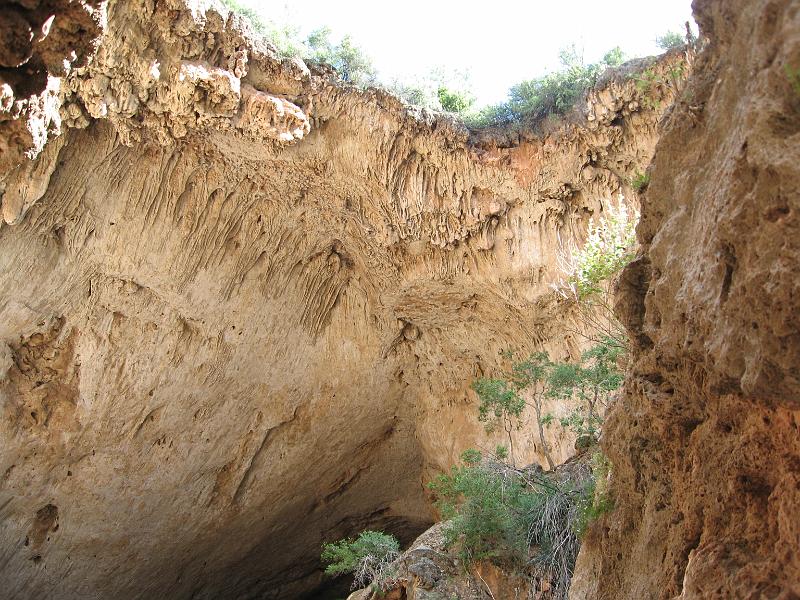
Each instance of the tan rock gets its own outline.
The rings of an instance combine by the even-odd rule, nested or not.
[[[633,196],[626,181],[649,163],[662,109],[643,109],[587,124],[583,110],[539,137],[529,132],[511,143],[503,131],[473,135],[453,120],[413,109],[380,90],[358,90],[246,40],[228,16],[177,0],[110,3],[101,46],[89,63],[64,75],[55,98],[68,131],[33,164],[2,163],[5,225],[0,230],[0,337],[14,357],[0,388],[0,565],[0,587],[10,598],[296,598],[320,583],[319,545],[369,527],[400,534],[406,542],[434,520],[423,484],[471,445],[494,445],[476,421],[471,379],[500,367],[500,350],[547,348],[555,357],[571,352],[563,324],[572,317],[551,293],[559,244],[583,236],[589,218],[620,192]],[[633,81],[610,81],[603,102],[612,112],[638,98]],[[545,461],[535,439],[523,430],[515,442],[519,461]],[[572,440],[563,439],[553,453],[571,453]]]
[[[608,419],[603,443],[614,466],[613,494],[617,500],[616,508],[582,550],[572,598],[655,598],[792,598],[800,596],[800,370],[800,301],[798,272],[800,263],[800,97],[787,74],[800,65],[800,12],[795,1],[695,1],[696,18],[710,41],[698,58],[690,83],[668,116],[656,151],[638,233],[643,246],[641,257],[625,271],[618,307],[638,345],[623,397]]]

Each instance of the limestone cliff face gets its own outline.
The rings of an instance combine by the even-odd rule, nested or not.
[[[668,117],[655,156],[638,234],[644,248],[639,259],[625,271],[618,309],[639,344],[624,396],[608,421],[604,442],[615,469],[613,490],[618,506],[582,551],[573,594],[575,598],[793,598],[800,595],[800,369],[800,275],[800,195],[800,90],[791,85],[800,65],[800,5],[791,1],[695,1],[696,18],[711,42],[699,58],[688,88]]]
[[[474,377],[498,368],[499,350],[545,348],[561,359],[578,348],[563,332],[570,315],[550,294],[559,244],[580,238],[589,218],[620,192],[633,199],[627,180],[650,162],[661,112],[672,96],[669,86],[653,86],[645,103],[633,82],[623,77],[607,81],[574,116],[546,135],[485,135],[478,140],[454,121],[410,108],[383,92],[344,87],[327,73],[293,60],[279,60],[269,48],[247,41],[229,16],[178,0],[117,2],[102,4],[68,2],[53,22],[66,28],[78,7],[103,11],[101,46],[87,63],[59,76],[55,101],[64,130],[31,162],[3,155],[0,243],[0,407],[0,587],[8,598],[293,598],[317,585],[319,544],[372,526],[412,537],[433,520],[422,484],[482,437],[468,386]],[[519,434],[520,460],[542,460],[532,438]],[[675,55],[652,67],[663,74],[681,58]]]

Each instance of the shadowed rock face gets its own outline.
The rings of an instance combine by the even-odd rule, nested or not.
[[[627,181],[650,161],[660,111],[672,97],[667,86],[654,86],[645,104],[632,80],[613,80],[589,97],[581,113],[541,137],[504,134],[470,140],[466,129],[449,119],[410,109],[383,92],[351,89],[297,61],[281,61],[266,47],[247,41],[228,16],[170,0],[159,2],[109,2],[101,46],[86,65],[62,75],[54,100],[67,130],[48,144],[35,161],[11,161],[1,170],[4,224],[0,230],[0,445],[0,586],[8,598],[294,598],[319,584],[319,544],[372,526],[410,538],[433,521],[422,484],[479,438],[468,383],[498,366],[499,350],[546,348],[559,359],[577,351],[577,343],[564,333],[572,315],[550,293],[559,245],[580,238],[589,218],[620,192],[633,196]],[[542,460],[533,437],[521,432],[515,445],[523,461]],[[681,58],[672,55],[652,67],[664,73]],[[56,12],[55,22],[66,28],[71,12]],[[70,11],[90,5],[71,1]]]
[[[618,309],[639,343],[622,400],[609,418],[604,445],[615,467],[614,486],[617,508],[583,550],[573,591],[575,598],[792,598],[800,596],[800,331],[800,195],[800,91],[790,81],[800,66],[800,6],[790,1],[695,1],[696,18],[711,42],[699,58],[687,89],[668,117],[655,156],[638,234],[643,246],[641,257],[625,271]]]
[[[104,20],[104,2],[100,0],[9,0],[0,5],[0,175],[29,156],[35,156],[41,151],[50,135],[58,135],[61,129],[58,97],[61,77],[84,65],[97,48],[97,43]]]

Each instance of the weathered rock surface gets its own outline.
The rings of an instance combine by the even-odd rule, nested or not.
[[[60,77],[85,64],[97,49],[97,43],[105,18],[103,0],[10,0],[0,4],[0,176],[23,161],[27,157],[36,156],[43,148],[49,136],[58,135],[62,129],[59,106]]]
[[[644,248],[639,259],[625,271],[618,309],[639,344],[623,398],[608,420],[604,443],[615,468],[613,490],[618,506],[582,551],[573,591],[573,598],[800,598],[800,295],[800,90],[791,83],[800,66],[800,4],[787,0],[695,0],[696,18],[711,42],[699,58],[688,87],[668,117],[655,156],[638,234]]]
[[[177,0],[76,3],[55,11],[55,23],[67,30],[74,11],[108,10],[100,49],[88,63],[60,76],[54,101],[67,130],[50,142],[34,162],[3,159],[0,243],[0,407],[0,587],[7,598],[293,598],[313,588],[320,580],[317,562],[321,542],[372,527],[412,537],[433,520],[422,484],[482,437],[467,386],[475,376],[496,369],[502,349],[546,348],[559,359],[577,351],[577,342],[563,335],[569,316],[550,294],[559,244],[582,236],[588,219],[620,192],[632,197],[628,179],[649,163],[656,138],[656,124],[672,93],[668,85],[653,87],[647,107],[632,80],[613,81],[589,98],[584,111],[547,135],[471,139],[461,124],[408,107],[381,91],[349,88],[295,60],[278,60],[270,49],[247,41],[228,16]],[[515,445],[523,461],[542,460],[532,437],[523,433]],[[663,73],[681,57],[673,55],[653,68]]]

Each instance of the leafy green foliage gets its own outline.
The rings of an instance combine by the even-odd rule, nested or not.
[[[525,408],[525,400],[519,396],[516,388],[508,382],[501,379],[482,378],[473,382],[471,387],[478,395],[480,402],[478,409],[479,413],[478,419],[485,424],[487,432],[494,431],[499,424],[506,432],[509,442],[512,463],[514,462],[513,441],[512,433],[515,422],[518,429],[521,425],[520,418]]]
[[[458,114],[464,114],[474,103],[476,99],[466,92],[448,89],[447,87],[442,86],[438,88],[437,93],[439,101],[443,110],[447,112]]]
[[[573,287],[579,300],[591,295],[604,292],[603,284],[623,269],[635,256],[635,229],[639,214],[633,210],[631,215],[624,203],[620,202],[618,207],[609,206],[605,214],[597,223],[590,221],[588,238],[582,249],[573,253],[571,263],[568,267],[569,283]]]
[[[619,66],[627,59],[619,47],[613,48],[597,63],[586,64],[573,45],[560,52],[560,69],[547,75],[521,82],[510,89],[507,102],[474,110],[475,99],[469,88],[466,76],[455,73],[445,74],[441,69],[435,70],[421,80],[385,83],[381,85],[410,104],[443,111],[460,116],[469,127],[478,128],[515,123],[525,120],[537,122],[550,115],[562,115],[569,111],[584,93],[595,84],[600,74],[607,69]],[[331,39],[331,30],[326,27],[319,28],[303,39],[297,26],[279,25],[262,17],[259,12],[245,5],[239,0],[221,0],[223,4],[247,20],[254,31],[274,45],[282,56],[303,58],[331,65],[345,81],[361,86],[378,85],[378,74],[369,56],[347,34],[336,44]]]
[[[583,537],[591,524],[601,517],[614,509],[614,502],[608,488],[608,484],[612,469],[610,461],[602,452],[598,451],[592,455],[591,465],[592,475],[581,485],[576,504],[578,509],[576,518],[573,525],[578,536]]]
[[[497,125],[529,119],[534,121],[539,120],[550,114],[564,114],[572,108],[580,97],[590,88],[594,86],[599,76],[606,68],[619,66],[624,60],[624,55],[618,47],[607,53],[600,63],[585,64],[574,45],[560,52],[560,70],[541,77],[521,82],[510,89],[507,102],[485,108],[466,119],[467,124],[477,128]]]
[[[645,107],[651,109],[655,109],[658,105],[658,101],[652,97],[653,87],[662,82],[659,76],[653,68],[647,68],[641,72],[632,76],[640,96],[642,102]]]
[[[482,378],[475,381],[472,386],[480,398],[479,415],[479,421],[487,423],[490,430],[499,421],[508,419],[519,418],[525,407],[525,402],[516,392],[514,388],[506,381],[499,379]]]
[[[495,455],[498,461],[503,461],[508,458],[508,448],[502,445],[498,445],[495,449]]]
[[[371,60],[361,48],[355,44],[351,36],[345,36],[337,43],[332,42],[330,28],[323,27],[311,32],[306,38],[302,40],[299,27],[287,25],[279,25],[263,19],[257,11],[244,5],[238,0],[222,0],[223,4],[247,20],[254,31],[273,44],[282,56],[303,58],[327,64],[333,67],[345,81],[359,85],[373,84],[376,79],[376,73]]]
[[[604,55],[602,62],[605,66],[615,68],[621,66],[627,59],[626,55],[618,45],[617,47],[613,48]]]
[[[532,354],[526,359],[516,362],[512,366],[512,382],[517,389],[521,390],[545,381],[549,370],[552,364],[546,352],[538,352]]]
[[[366,586],[371,584],[381,590],[385,589],[387,583],[391,576],[389,566],[399,555],[399,542],[392,536],[379,532],[366,530],[360,533],[356,539],[345,539],[332,543],[324,544],[321,559],[326,564],[325,573],[332,576],[347,574],[354,574],[353,588]]]
[[[554,365],[550,373],[548,395],[555,398],[577,398],[580,403],[579,407],[560,420],[562,426],[571,430],[580,438],[587,437],[592,440],[597,439],[603,421],[601,408],[608,404],[611,394],[621,387],[623,376],[617,366],[622,350],[610,341],[594,346],[583,354],[579,364],[571,364],[567,363]]]
[[[630,76],[634,81],[639,94],[639,100],[645,108],[653,110],[657,109],[660,105],[660,101],[655,93],[656,88],[666,88],[670,87],[678,91],[682,88],[686,77],[686,68],[683,63],[672,65],[666,73],[659,72],[653,67],[649,67],[640,72]]]
[[[579,325],[569,331],[593,343],[612,343],[621,349],[627,349],[629,343],[625,329],[613,313],[612,282],[619,273],[636,255],[636,243],[635,228],[639,218],[638,211],[627,208],[621,195],[617,206],[611,203],[605,207],[604,216],[597,222],[593,219],[589,221],[587,239],[582,248],[571,245],[562,246],[558,254],[559,268],[564,277],[551,284],[556,293],[576,308]]]
[[[635,190],[640,192],[646,189],[649,184],[650,178],[649,174],[640,172],[637,171],[631,179],[631,185]]]
[[[475,102],[474,96],[468,91],[470,86],[468,73],[455,70],[446,70],[442,68],[435,68],[425,75],[410,81],[395,81],[383,86],[389,91],[410,104],[427,108],[436,111],[443,111],[462,116],[468,112]]]
[[[344,36],[338,44],[334,44],[331,40],[331,29],[324,27],[314,31],[308,36],[306,43],[311,52],[306,56],[313,60],[331,65],[345,81],[359,85],[366,85],[373,84],[376,80],[376,73],[371,60],[360,47],[356,45],[349,35]]]
[[[427,108],[434,110],[440,110],[440,106],[437,94],[433,88],[426,81],[425,83],[418,81],[414,82],[394,81],[384,86],[391,93],[400,98],[409,104]]]
[[[552,398],[578,402],[578,406],[558,419],[560,425],[576,434],[579,444],[590,445],[598,439],[603,420],[603,409],[609,404],[612,394],[622,385],[623,377],[618,365],[624,349],[609,338],[605,338],[583,353],[579,362],[552,362],[546,352],[533,353],[528,358],[512,363],[511,372],[504,378],[481,378],[472,383],[472,387],[477,393],[480,401],[478,412],[479,421],[487,423],[487,432],[493,431],[498,424],[502,424],[507,433],[511,450],[512,465],[514,460],[512,431],[514,422],[519,429],[523,412],[528,405],[522,393],[527,391],[535,412],[541,446],[551,471],[555,469],[543,428],[552,424],[557,419],[551,414],[542,414],[543,399]],[[506,358],[513,359],[513,352],[504,352]],[[503,459],[505,455],[498,454],[498,458]]]
[[[686,41],[683,35],[677,32],[672,31],[668,31],[660,36],[656,37],[656,45],[663,50],[668,50],[684,46]]]
[[[511,380],[518,393],[527,390],[531,398],[536,417],[541,448],[550,470],[554,470],[555,464],[551,455],[549,445],[544,434],[545,420],[542,415],[542,404],[546,395],[547,383],[550,371],[554,366],[546,352],[538,352],[532,354],[526,359],[512,364]]]
[[[517,479],[506,481],[477,462],[460,467],[454,467],[449,475],[441,475],[428,485],[438,498],[437,506],[443,517],[449,521],[444,531],[447,547],[457,546],[462,560],[467,564],[484,559],[492,559],[498,562],[523,562],[527,549],[524,522],[520,513],[520,496],[524,489],[523,483]]]
[[[792,68],[788,63],[784,65],[784,70],[789,81],[795,93],[800,97],[800,67],[796,68]]]
[[[536,415],[541,445],[551,471],[554,465],[544,433],[544,427],[549,426],[557,420],[552,414],[542,414],[542,402],[546,397],[578,402],[577,408],[557,419],[561,426],[575,433],[580,443],[588,446],[598,439],[603,420],[603,411],[610,401],[611,397],[622,384],[623,376],[618,365],[625,349],[607,338],[583,353],[579,362],[552,362],[546,352],[534,353],[524,360],[513,362],[511,370],[506,379],[494,378],[482,378],[474,382],[472,386],[479,396],[479,420],[487,424],[487,431],[492,431],[498,423],[502,423],[508,435],[513,464],[513,440],[511,433],[514,421],[519,428],[523,412],[527,405],[522,392],[528,390]],[[464,463],[476,463],[476,455]],[[498,458],[503,459],[506,455],[498,453]],[[513,357],[512,353],[506,353],[506,357]]]
[[[466,449],[461,455],[461,459],[464,464],[469,465],[474,465],[480,463],[482,459],[482,455],[478,450],[474,449]]]
[[[593,480],[594,469],[588,470],[583,466],[544,477],[530,471],[516,469],[504,464],[485,460],[454,467],[449,474],[440,476],[429,484],[437,499],[437,506],[447,521],[444,531],[447,546],[456,548],[462,561],[466,564],[488,559],[496,563],[524,570],[529,568],[545,571],[551,580],[554,598],[566,598],[580,543],[580,537],[594,517],[611,506],[605,499],[602,507],[593,500],[598,486]]]

